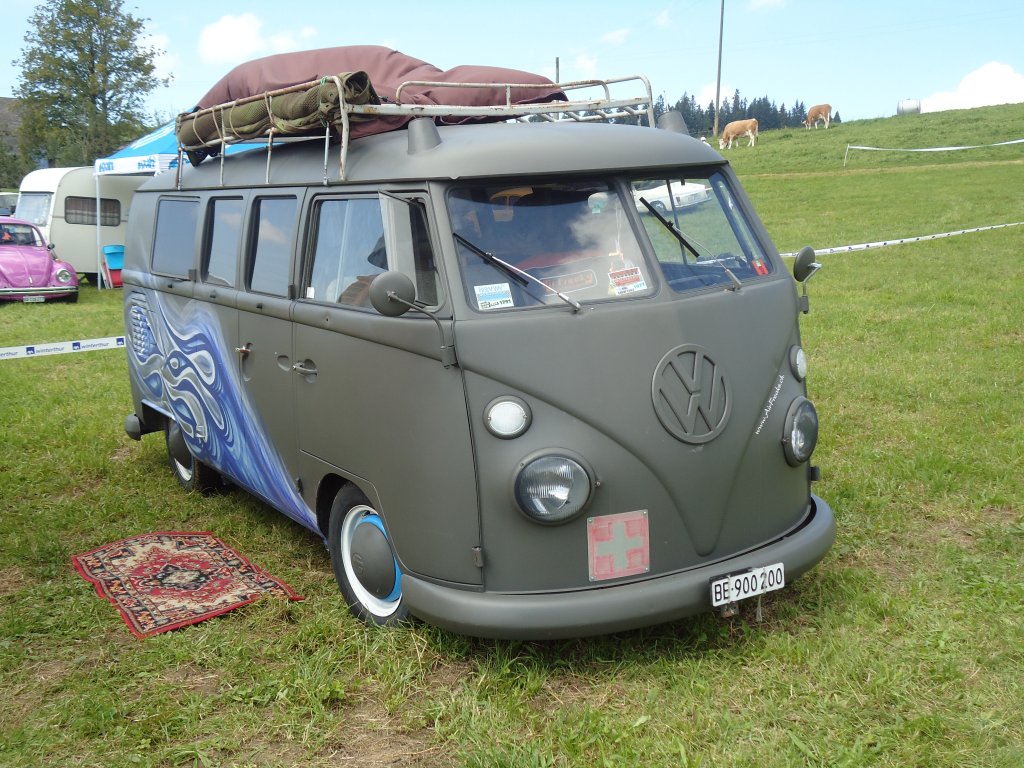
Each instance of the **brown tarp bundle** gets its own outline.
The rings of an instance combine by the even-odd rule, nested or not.
[[[268,128],[285,135],[322,134],[328,125],[340,136],[339,94],[334,78],[341,82],[346,103],[359,104],[395,103],[398,86],[407,81],[532,84],[551,88],[512,88],[510,98],[514,105],[566,99],[564,94],[549,79],[523,71],[496,67],[465,65],[445,71],[389,48],[377,46],[346,46],[275,55],[247,62],[233,69],[205,94],[194,111],[178,115],[176,135],[194,165],[220,150],[216,147],[204,148],[205,143],[219,139],[224,131],[230,138],[253,138],[265,135]],[[402,90],[403,104],[431,105],[490,106],[506,104],[506,88],[465,88],[438,86],[419,86]],[[412,117],[351,115],[350,138],[393,130],[403,127]],[[316,80],[315,87],[269,98],[252,98]],[[198,110],[239,101],[232,107],[197,116]],[[443,119],[443,123],[480,121],[484,118]]]

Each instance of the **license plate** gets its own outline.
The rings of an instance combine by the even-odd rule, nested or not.
[[[22,298],[23,303],[31,303],[44,302],[44,297],[40,296],[26,296]]]
[[[776,590],[780,589],[785,586],[784,563],[778,563],[760,567],[714,579],[710,586],[712,606],[717,607]]]

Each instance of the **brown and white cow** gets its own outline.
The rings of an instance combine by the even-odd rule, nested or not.
[[[828,129],[830,122],[831,104],[825,104],[815,105],[808,110],[807,117],[804,122],[807,129],[809,129],[813,126],[816,130],[818,121],[824,122],[825,128]]]
[[[757,119],[752,118],[750,119],[733,121],[727,124],[719,141],[720,149],[732,148],[734,141],[738,141],[744,135],[748,137],[748,147],[755,146],[758,133],[758,123]]]

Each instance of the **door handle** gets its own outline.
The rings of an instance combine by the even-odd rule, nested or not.
[[[243,359],[247,357],[251,351],[251,343],[247,343],[242,347],[236,347],[235,350]]]
[[[293,372],[302,375],[311,376],[315,376],[318,371],[315,365],[312,361],[306,360],[306,361],[295,363],[292,367]]]

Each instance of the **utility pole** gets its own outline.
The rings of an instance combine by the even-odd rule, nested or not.
[[[713,136],[717,136],[719,128],[719,116],[720,94],[722,51],[722,47],[724,23],[724,4],[725,0],[721,0],[720,13],[720,26],[717,75],[716,84],[715,113],[713,127]]]

